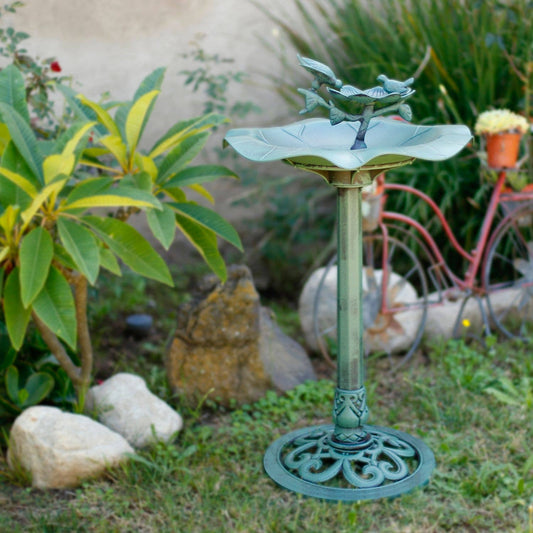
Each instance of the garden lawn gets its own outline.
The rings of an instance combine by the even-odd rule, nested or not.
[[[458,340],[433,346],[425,357],[421,354],[394,377],[385,371],[386,360],[370,359],[368,385],[371,424],[396,428],[421,438],[434,451],[438,465],[428,486],[396,499],[345,503],[334,503],[310,499],[277,487],[262,471],[263,453],[272,441],[293,428],[329,422],[334,383],[329,378],[300,386],[286,395],[268,393],[260,402],[232,412],[187,410],[178,399],[167,397],[184,415],[185,427],[174,444],[160,445],[135,457],[129,464],[109,472],[106,479],[87,483],[75,490],[43,491],[17,486],[21,478],[8,473],[5,464],[0,465],[4,473],[0,485],[0,522],[2,531],[179,532],[382,532],[533,532],[533,360],[530,346],[516,342],[497,343],[492,349],[471,347]],[[164,377],[157,367],[150,374]]]

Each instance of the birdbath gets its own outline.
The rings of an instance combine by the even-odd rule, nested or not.
[[[433,452],[422,441],[401,431],[366,424],[369,414],[366,398],[362,308],[362,188],[371,184],[375,177],[386,170],[412,163],[417,158],[437,161],[452,157],[472,138],[469,129],[462,125],[422,126],[410,124],[411,110],[404,100],[416,92],[409,87],[414,80],[396,81],[381,75],[377,78],[383,85],[364,90],[342,83],[328,66],[308,58],[298,57],[300,64],[314,76],[311,88],[298,90],[305,98],[305,108],[299,113],[307,113],[321,106],[329,110],[329,119],[313,118],[280,127],[232,129],[226,134],[225,141],[244,157],[257,162],[281,160],[301,169],[321,175],[337,192],[338,235],[337,338],[338,342],[337,379],[331,424],[304,428],[287,434],[271,444],[264,457],[264,466],[268,475],[281,486],[304,495],[331,500],[352,501],[397,496],[427,483],[435,464]],[[393,111],[405,120],[400,121],[382,116]]]

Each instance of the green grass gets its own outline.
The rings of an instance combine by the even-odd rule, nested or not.
[[[5,475],[0,483],[0,523],[4,531],[40,531],[238,532],[442,532],[533,532],[533,501],[533,360],[529,346],[514,342],[499,343],[489,350],[466,345],[461,340],[433,346],[428,359],[421,356],[395,377],[385,372],[385,361],[375,360],[370,363],[368,383],[371,424],[393,427],[423,439],[436,454],[437,467],[428,486],[396,499],[337,504],[306,498],[277,487],[262,471],[262,456],[271,441],[295,428],[329,421],[334,382],[325,380],[301,386],[286,395],[268,394],[261,401],[231,413],[182,411],[186,423],[175,444],[162,444],[108,474],[105,480],[90,482],[75,490],[43,491],[16,486],[17,476]]]

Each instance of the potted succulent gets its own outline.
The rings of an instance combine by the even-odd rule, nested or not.
[[[517,161],[521,136],[528,131],[529,125],[526,119],[522,116],[505,109],[496,109],[483,112],[479,115],[475,125],[475,133],[484,136],[486,141],[487,159],[488,166],[494,168],[514,168]]]

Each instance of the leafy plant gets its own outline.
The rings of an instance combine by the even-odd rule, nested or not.
[[[510,379],[505,377],[500,377],[492,386],[485,389],[485,392],[491,395],[504,404],[517,407],[521,407],[527,410],[533,409],[533,380],[527,376],[523,376],[517,384]]]
[[[263,5],[256,2],[257,6],[275,22],[292,47],[272,50],[281,57],[282,69],[269,75],[279,92],[296,107],[303,105],[294,88],[303,86],[303,77],[294,66],[297,52],[328,64],[343,81],[361,87],[372,86],[382,72],[401,81],[415,75],[414,89],[418,92],[411,99],[415,123],[464,123],[472,128],[479,113],[492,107],[503,107],[528,112],[526,106],[531,93],[532,73],[531,69],[533,20],[529,15],[532,3],[528,0],[473,2],[424,0],[415,4],[402,0],[377,4],[354,0],[308,1],[294,0],[299,21],[287,13],[275,16]],[[389,172],[387,180],[408,182],[435,198],[469,249],[472,245],[484,214],[483,208],[473,211],[470,206],[478,200],[480,164],[475,152],[437,165],[418,161],[415,166]],[[425,210],[416,199],[402,194],[389,200],[388,209],[400,211],[415,217],[426,226],[431,226],[439,244],[450,257],[453,266],[461,266],[461,259],[449,253],[452,249],[433,213]]]
[[[13,365],[7,368],[5,375],[5,383],[8,399],[9,401],[0,396],[0,407],[12,414],[17,414],[27,407],[40,403],[52,390],[54,386],[54,379],[48,373],[42,372],[37,372],[33,373],[22,383],[20,379],[19,370]]]
[[[30,37],[27,33],[17,30],[11,26],[4,28],[0,27],[0,56],[8,60],[9,64],[13,64],[23,75],[27,101],[30,109],[32,127],[40,136],[45,138],[57,133],[58,129],[64,128],[68,121],[67,116],[58,121],[55,114],[52,95],[57,85],[65,82],[71,78],[60,75],[62,69],[59,62],[54,58],[41,59],[32,57],[22,45]],[[0,7],[0,20],[4,15],[16,13],[17,9],[24,6],[24,2],[16,1]]]
[[[202,91],[205,96],[203,113],[217,112],[233,117],[243,118],[253,112],[257,113],[262,110],[251,101],[241,101],[231,102],[228,96],[228,89],[236,84],[242,84],[249,80],[249,75],[243,71],[236,71],[220,67],[224,67],[234,64],[234,59],[227,57],[223,57],[219,54],[210,54],[197,43],[193,43],[193,49],[181,55],[185,59],[192,59],[197,66],[192,69],[186,69],[179,72],[185,77],[185,85],[191,87],[193,92]]]
[[[213,200],[202,184],[224,176],[236,176],[225,167],[210,165],[188,166],[204,146],[211,128],[224,122],[223,116],[211,114],[180,122],[170,128],[147,154],[140,152],[138,145],[163,81],[164,69],[158,69],[144,79],[131,101],[117,105],[114,117],[102,106],[64,86],[59,86],[78,121],[59,137],[45,141],[38,141],[30,125],[22,74],[13,64],[0,72],[0,113],[5,140],[0,167],[0,265],[3,311],[11,344],[18,351],[22,345],[30,318],[34,322],[44,341],[69,376],[82,399],[91,377],[93,356],[87,317],[87,287],[96,283],[101,267],[119,276],[121,271],[117,258],[137,273],[171,286],[172,280],[165,262],[142,235],[126,222],[131,215],[143,210],[153,234],[165,249],[169,249],[177,228],[189,239],[215,273],[223,280],[226,275],[225,265],[217,246],[217,235],[241,249],[240,239],[234,229],[215,212],[187,199],[185,187]],[[96,207],[111,210],[110,216],[91,213]],[[84,170],[88,165],[103,173],[95,176]],[[70,354],[68,349],[79,354],[79,365]]]

